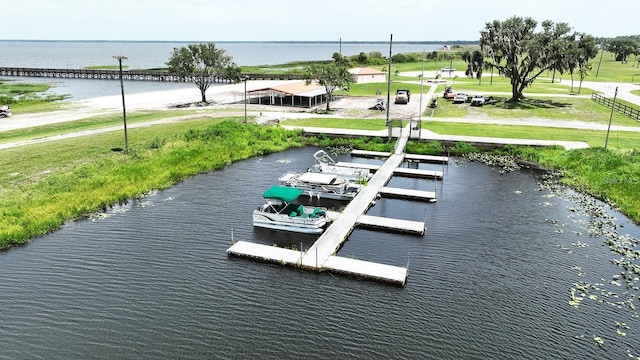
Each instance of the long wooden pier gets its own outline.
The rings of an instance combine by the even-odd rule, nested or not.
[[[394,219],[365,215],[365,213],[374,202],[380,193],[389,192],[399,194],[404,197],[414,197],[423,200],[431,200],[436,197],[433,193],[403,189],[394,189],[385,187],[397,168],[401,165],[405,158],[404,150],[408,136],[402,136],[398,141],[397,151],[393,154],[387,154],[388,158],[383,165],[379,167],[368,183],[337,217],[332,223],[307,251],[298,251],[242,241],[237,242],[227,249],[227,255],[243,257],[318,271],[327,271],[375,280],[405,286],[408,275],[408,268],[404,267],[346,258],[335,255],[356,226],[361,226],[390,231],[397,231],[423,235],[426,229],[424,222]]]
[[[120,75],[119,70],[105,69],[72,69],[38,68],[6,67],[0,67],[0,76],[27,77],[69,78],[76,79],[118,80]],[[173,82],[191,82],[193,79],[182,79],[176,75],[164,70],[122,70],[122,76],[124,80],[150,81]],[[244,73],[240,76],[252,80],[300,80],[304,78],[301,74],[270,74]],[[221,76],[215,78],[214,82],[221,83],[229,83],[233,81],[228,78]]]

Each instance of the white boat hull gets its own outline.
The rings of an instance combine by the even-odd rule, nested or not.
[[[343,178],[331,174],[313,173],[309,172],[300,174],[292,172],[289,172],[280,177],[279,181],[281,185],[302,190],[304,195],[325,199],[340,200],[349,201],[353,199],[361,189],[363,185],[353,183]]]
[[[286,215],[281,215],[269,213],[270,214],[263,214],[259,211],[255,210],[253,216],[253,226],[278,230],[310,234],[321,234],[324,230],[324,228],[327,223],[326,217],[314,219],[306,219],[292,218]]]

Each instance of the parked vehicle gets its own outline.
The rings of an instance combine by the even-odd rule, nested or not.
[[[490,96],[485,99],[485,105],[493,105],[497,103],[497,99],[496,99],[492,96]]]
[[[407,104],[410,100],[410,90],[404,89],[400,89],[396,90],[395,100],[395,104]]]
[[[452,99],[455,97],[456,93],[453,92],[451,86],[447,86],[445,89],[443,96],[443,98],[448,99]]]
[[[482,106],[485,104],[485,100],[484,95],[480,94],[475,94],[471,100],[471,106]]]
[[[382,111],[386,110],[386,103],[384,99],[377,99],[376,104],[368,109],[371,110],[375,110]]]
[[[10,109],[8,105],[3,105],[5,106],[0,107],[0,118],[6,118],[11,116],[12,114]]]
[[[437,106],[437,96],[433,95],[431,99],[429,105],[430,108],[436,108]]]
[[[463,103],[467,101],[468,95],[465,93],[460,92],[455,95],[453,99],[453,103]]]

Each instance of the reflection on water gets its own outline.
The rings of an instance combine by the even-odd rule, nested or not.
[[[578,210],[583,205],[569,194],[539,186],[539,175],[524,170],[501,175],[496,169],[458,159],[446,167],[444,182],[394,177],[388,186],[439,192],[436,204],[380,198],[368,214],[426,222],[427,232],[423,237],[356,229],[339,253],[343,256],[409,267],[409,280],[403,288],[226,257],[231,238],[281,246],[309,248],[315,237],[252,228],[251,211],[262,202],[261,193],[287,171],[304,171],[312,162],[313,147],[246,160],[222,170],[205,174],[110,211],[108,215],[67,224],[59,231],[33,241],[29,245],[0,254],[0,338],[0,358],[287,358],[291,357],[318,358],[618,358],[640,354],[638,314],[629,304],[638,305],[638,292],[619,276],[622,267],[610,261],[621,258],[603,245],[607,235],[590,234],[585,229],[592,216]],[[617,232],[638,239],[638,228],[610,210]],[[589,283],[588,292],[577,308],[571,305],[572,289]],[[419,164],[423,169],[441,169],[441,165]],[[380,162],[344,157],[341,161]]]

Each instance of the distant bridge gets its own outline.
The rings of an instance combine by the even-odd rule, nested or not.
[[[65,78],[80,79],[96,79],[117,80],[121,77],[119,70],[98,69],[69,69],[35,68],[0,67],[0,76],[29,77]],[[187,82],[192,81],[189,79],[180,79],[180,77],[167,71],[157,70],[122,70],[122,79],[127,80],[152,81],[171,82]],[[242,77],[246,76],[250,80],[303,80],[302,75],[296,74],[266,74],[242,73]],[[230,79],[223,77],[216,77],[213,82],[222,83],[231,83]]]

